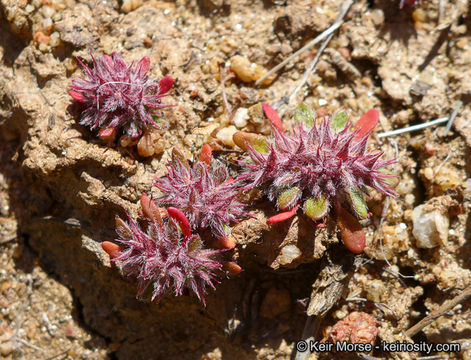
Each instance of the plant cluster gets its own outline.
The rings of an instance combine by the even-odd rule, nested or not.
[[[110,56],[104,55],[97,60],[91,55],[94,67],[90,68],[78,59],[87,78],[73,78],[69,93],[72,98],[83,105],[84,109],[81,115],[80,124],[88,126],[93,130],[100,129],[99,136],[103,138],[110,138],[120,129],[134,139],[140,137],[144,129],[150,125],[161,128],[154,120],[155,110],[171,106],[162,104],[162,99],[173,86],[174,80],[169,75],[157,82],[149,80],[147,74],[150,67],[150,57],[143,57],[134,68],[132,64],[128,66],[116,52]]]
[[[220,239],[224,246],[231,248],[236,246],[230,236],[230,224],[250,215],[244,209],[246,205],[240,201],[240,188],[239,183],[233,180],[229,175],[228,169],[224,164],[212,159],[212,151],[210,146],[206,144],[203,147],[198,161],[190,163],[178,149],[174,148],[172,152],[172,159],[167,165],[168,173],[165,177],[159,178],[154,185],[164,194],[155,200],[161,206],[170,206],[175,207],[183,211],[190,221],[194,230],[201,230],[210,229],[213,235]]]
[[[217,281],[217,273],[224,267],[229,274],[236,274],[242,270],[236,263],[218,261],[220,253],[235,246],[235,241],[231,234],[230,225],[250,215],[245,209],[251,202],[246,195],[254,190],[262,191],[281,213],[267,219],[269,225],[289,219],[300,209],[321,228],[330,215],[335,218],[341,239],[351,252],[360,253],[364,250],[366,239],[360,220],[369,216],[365,197],[372,188],[387,196],[394,196],[394,176],[385,168],[396,160],[381,160],[382,152],[369,148],[368,140],[379,119],[379,113],[376,109],[369,110],[353,127],[346,112],[340,111],[330,117],[316,119],[312,110],[303,104],[299,107],[294,117],[295,123],[292,128],[285,129],[277,112],[265,103],[262,110],[272,124],[273,135],[269,137],[245,132],[234,133],[234,142],[248,154],[239,162],[242,170],[235,178],[231,177],[226,166],[214,159],[210,145],[204,145],[199,158],[195,162],[188,161],[179,149],[173,148],[171,159],[167,165],[167,175],[156,180],[154,185],[160,192],[155,202],[144,194],[141,199],[142,212],[148,222],[145,229],[130,217],[127,223],[120,218],[116,219],[117,243],[104,242],[103,247],[127,275],[136,277],[139,282],[139,297],[152,284],[152,299],[160,298],[168,288],[173,288],[176,295],[182,295],[185,289],[192,289],[203,303],[205,290],[209,285],[212,289]],[[136,140],[150,126],[159,127],[154,121],[155,110],[168,106],[160,102],[173,85],[173,79],[168,76],[156,83],[147,78],[151,60],[147,57],[142,58],[136,66],[126,64],[118,54],[114,53],[110,56],[105,55],[97,60],[92,55],[93,69],[81,63],[88,79],[73,79],[69,95],[85,106],[80,123],[99,130],[99,136],[103,138],[111,137],[120,129]],[[200,235],[207,233],[220,240],[225,250],[206,249]]]
[[[204,296],[207,285],[214,289],[217,281],[217,272],[222,269],[223,263],[216,258],[224,250],[204,249],[200,236],[192,234],[189,220],[180,210],[170,207],[166,209],[166,218],[162,217],[160,211],[149,197],[143,193],[141,200],[142,211],[148,222],[146,232],[129,215],[127,223],[120,218],[116,217],[116,230],[118,237],[115,241],[123,246],[108,242],[104,242],[103,247],[106,251],[120,267],[126,275],[136,277],[139,283],[138,297],[140,297],[151,284],[153,285],[152,300],[161,298],[168,289],[173,288],[176,296],[182,295],[185,289],[191,289],[205,305],[205,300]]]
[[[336,215],[342,239],[351,252],[361,253],[365,246],[366,239],[357,219],[367,218],[369,214],[364,195],[372,188],[388,196],[394,196],[395,192],[390,188],[392,175],[385,168],[396,160],[381,160],[382,152],[368,149],[368,139],[379,120],[379,112],[374,109],[367,112],[353,128],[345,111],[340,111],[331,118],[327,117],[316,123],[312,110],[303,104],[299,107],[295,116],[295,125],[291,135],[284,131],[279,116],[270,106],[265,104],[263,108],[266,116],[272,121],[274,136],[268,139],[259,135],[241,132],[234,134],[234,142],[247,151],[249,158],[240,162],[244,170],[238,179],[246,183],[244,190],[256,188],[262,189],[270,201],[275,202],[281,213],[268,219],[267,223],[271,224],[285,220],[293,216],[301,206],[308,217],[315,221],[325,219],[332,211]]]

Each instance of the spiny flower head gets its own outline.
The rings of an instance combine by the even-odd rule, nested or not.
[[[239,218],[250,215],[244,210],[244,204],[238,200],[239,193],[238,184],[230,177],[226,166],[212,159],[212,153],[209,145],[204,145],[199,160],[191,164],[186,159],[180,151],[174,148],[172,152],[172,159],[168,166],[168,173],[165,177],[158,179],[154,185],[164,194],[156,200],[160,206],[171,206],[181,209],[189,219],[193,229],[202,230],[209,228],[216,237],[220,239],[224,246],[233,248],[236,244],[229,239],[230,231],[229,226],[231,222],[237,222]]]
[[[135,67],[126,64],[119,54],[113,52],[111,56],[104,55],[97,60],[91,55],[94,67],[90,68],[77,59],[83,68],[87,78],[73,78],[69,93],[73,99],[85,105],[85,109],[81,115],[80,124],[88,126],[93,130],[99,128],[101,138],[110,137],[119,129],[123,129],[130,137],[135,138],[140,136],[144,128],[151,124],[160,129],[159,125],[154,122],[153,117],[156,109],[163,108],[171,106],[162,104],[161,100],[173,85],[173,79],[169,76],[163,78],[158,83],[148,79],[147,73],[150,67],[150,57],[143,57]]]
[[[217,281],[216,273],[224,264],[213,258],[224,250],[203,249],[200,237],[192,234],[188,220],[180,210],[173,208],[167,208],[168,218],[162,219],[160,212],[151,199],[144,194],[141,199],[143,212],[149,220],[146,232],[130,217],[127,223],[118,217],[116,221],[116,230],[118,237],[115,241],[123,245],[121,246],[108,242],[104,242],[103,247],[120,267],[126,275],[136,277],[139,283],[138,298],[142,295],[149,285],[153,284],[152,301],[156,298],[160,299],[167,290],[173,287],[176,296],[182,295],[185,289],[191,289],[205,305],[204,297],[206,285],[215,289],[214,285]]]
[[[379,118],[379,111],[372,109],[363,116],[353,129],[345,112],[339,112],[333,118],[327,117],[316,123],[311,109],[304,105],[298,108],[295,118],[297,122],[291,135],[284,132],[281,121],[275,111],[265,103],[263,108],[268,118],[272,121],[274,137],[267,140],[259,135],[243,133],[235,133],[234,138],[235,143],[248,151],[249,158],[241,162],[245,170],[239,179],[247,181],[246,190],[258,187],[264,190],[270,201],[276,201],[278,209],[284,212],[269,219],[269,224],[284,220],[294,215],[301,205],[306,215],[316,221],[326,217],[332,208],[338,214],[346,215],[351,226],[353,221],[342,208],[344,201],[350,204],[349,208],[358,218],[366,218],[368,214],[366,203],[362,194],[368,193],[368,188],[372,188],[388,196],[392,196],[396,193],[389,187],[391,175],[384,168],[396,160],[381,160],[382,152],[368,149],[368,139]]]

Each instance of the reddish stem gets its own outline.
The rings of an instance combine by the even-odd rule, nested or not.
[[[288,211],[280,213],[269,218],[266,223],[269,225],[280,222],[284,221],[294,216],[299,207],[299,204],[292,209]]]

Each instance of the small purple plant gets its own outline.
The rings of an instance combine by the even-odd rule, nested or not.
[[[134,68],[126,64],[119,54],[114,53],[110,56],[104,55],[97,60],[91,55],[94,67],[90,68],[77,59],[83,68],[87,78],[73,78],[69,93],[73,99],[83,104],[85,108],[81,115],[80,124],[88,126],[93,130],[99,128],[100,130],[99,136],[105,138],[113,136],[117,129],[122,129],[132,138],[138,138],[142,133],[143,129],[150,125],[160,128],[153,118],[156,109],[172,106],[163,104],[161,100],[172,87],[174,82],[171,76],[164,77],[158,83],[148,79],[147,74],[150,67],[150,57],[143,57]]]
[[[215,289],[214,283],[218,282],[216,272],[222,269],[223,264],[213,258],[224,250],[203,249],[200,237],[192,234],[188,220],[180,210],[173,208],[167,208],[168,218],[162,219],[160,211],[145,194],[140,198],[144,214],[149,220],[147,231],[144,231],[130,216],[128,224],[118,217],[116,221],[116,230],[118,237],[115,241],[123,245],[121,246],[108,242],[104,242],[103,247],[127,276],[135,276],[139,282],[139,288],[137,298],[141,296],[151,283],[153,284],[152,301],[157,297],[158,301],[168,289],[173,287],[176,296],[182,295],[185,289],[191,289],[205,306],[205,301],[204,297],[206,286]],[[229,263],[233,267],[238,265]]]
[[[200,160],[190,164],[181,152],[174,148],[172,154],[172,160],[168,165],[168,173],[165,177],[158,179],[154,185],[164,194],[155,201],[161,206],[171,206],[181,209],[189,219],[194,230],[203,230],[209,228],[214,236],[220,239],[223,245],[228,248],[234,248],[235,242],[231,239],[229,226],[231,222],[237,222],[239,218],[250,215],[244,210],[245,205],[238,199],[239,193],[238,185],[229,175],[225,165],[212,161],[211,148],[206,144],[203,148],[200,156]]]
[[[381,160],[382,152],[375,150],[368,150],[368,139],[379,118],[378,110],[373,109],[366,113],[359,121],[353,130],[346,113],[342,111],[330,118],[325,118],[318,123],[314,122],[313,111],[303,104],[298,108],[295,118],[297,122],[291,136],[284,132],[279,117],[273,109],[265,104],[263,108],[268,118],[272,121],[274,136],[271,140],[245,133],[235,133],[234,138],[235,143],[248,151],[249,158],[241,162],[245,170],[239,179],[248,182],[244,189],[249,190],[257,187],[263,189],[270,201],[276,201],[278,209],[284,212],[268,219],[267,223],[271,224],[285,220],[294,215],[299,207],[303,206],[306,215],[316,221],[326,218],[332,209],[348,223],[344,228],[358,230],[355,221],[342,209],[347,202],[350,210],[359,218],[368,218],[368,209],[362,194],[368,194],[368,188],[372,188],[388,196],[394,196],[395,192],[389,187],[392,176],[384,169],[396,160]],[[365,245],[363,239],[348,248],[355,252],[362,252]]]

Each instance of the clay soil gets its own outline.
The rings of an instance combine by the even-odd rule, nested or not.
[[[365,221],[367,248],[350,272],[342,293],[321,320],[315,337],[319,340],[328,335],[330,327],[353,311],[364,311],[377,319],[377,340],[462,344],[459,352],[430,354],[442,359],[471,359],[471,299],[464,300],[409,338],[405,331],[471,285],[471,248],[469,211],[471,204],[471,106],[471,26],[468,0],[445,0],[424,0],[419,6],[399,8],[399,0],[359,0],[354,3],[298,95],[289,99],[319,49],[319,44],[290,62],[260,88],[241,73],[231,76],[236,55],[258,65],[259,73],[272,68],[335,22],[342,0],[180,0],[174,1],[31,0],[0,0],[0,359],[295,359],[295,342],[303,337],[307,306],[313,287],[329,260],[354,260],[339,242],[333,224],[318,230],[302,214],[289,222],[268,228],[264,220],[275,213],[273,205],[260,199],[251,210],[257,215],[233,227],[237,245],[231,255],[245,270],[235,278],[223,278],[215,291],[208,291],[206,308],[193,296],[166,295],[159,303],[136,299],[136,282],[123,276],[101,248],[101,242],[114,239],[114,217],[128,212],[137,217],[141,192],[154,193],[152,178],[164,175],[171,148],[175,145],[189,157],[197,155],[202,145],[210,142],[219,160],[231,163],[240,153],[227,135],[236,129],[265,133],[271,131],[260,113],[260,104],[266,102],[278,109],[287,125],[301,101],[323,114],[346,108],[353,123],[372,106],[380,111],[380,122],[372,137],[372,144],[398,162],[392,169],[399,177],[398,196],[389,200],[373,192],[367,203],[373,215]],[[150,77],[170,75],[177,81],[167,101],[177,106],[161,112],[171,126],[160,134],[164,147],[151,157],[140,157],[135,147],[103,142],[93,132],[77,124],[77,114],[67,89],[73,77],[83,76],[76,57],[90,63],[90,54],[110,54],[118,51],[129,64],[149,55],[151,62]],[[461,101],[462,105],[448,134],[444,124],[389,137],[378,137],[379,133],[449,116]],[[431,226],[439,226],[433,245],[427,248],[413,231],[421,217],[434,212]],[[428,353],[375,353],[368,354],[377,358],[416,359]],[[342,358],[339,354],[312,354],[311,358]],[[292,258],[288,249],[300,252]]]

